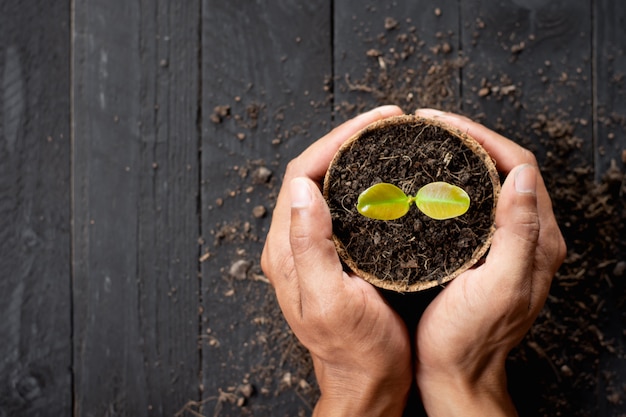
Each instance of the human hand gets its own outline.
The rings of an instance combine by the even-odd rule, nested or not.
[[[538,315],[547,297],[552,279],[565,256],[566,248],[554,216],[550,199],[538,169],[536,160],[532,153],[485,127],[461,116],[429,109],[416,111],[419,116],[436,118],[457,128],[475,138],[495,160],[498,170],[508,175],[502,187],[496,211],[496,229],[489,254],[483,264],[462,274],[446,286],[427,308],[418,324],[416,378],[424,406],[430,416],[495,416],[516,414],[506,389],[505,361],[510,350],[520,342]]]
[[[275,289],[283,314],[296,336],[310,350],[321,395],[313,415],[324,416],[392,416],[402,414],[413,377],[409,335],[403,321],[386,303],[375,288],[360,278],[344,272],[333,242],[330,212],[320,191],[320,184],[332,158],[342,143],[365,126],[377,120],[402,113],[397,106],[385,106],[364,114],[343,124],[312,145],[288,165],[261,259],[263,270]]]

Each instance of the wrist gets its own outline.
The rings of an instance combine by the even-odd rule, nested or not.
[[[388,417],[401,416],[404,410],[411,384],[367,381],[354,379],[334,386],[320,384],[321,394],[313,413],[313,417],[351,417],[355,416],[370,417]]]
[[[477,416],[511,417],[518,416],[507,389],[506,375],[503,367],[502,369],[485,371],[481,376],[469,378],[462,374],[442,373],[423,371],[417,373],[417,384],[423,404],[429,416],[434,417],[445,417],[462,416],[466,417]]]

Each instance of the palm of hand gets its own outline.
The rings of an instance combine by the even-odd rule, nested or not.
[[[355,373],[374,380],[383,378],[393,385],[406,386],[413,379],[410,340],[408,332],[402,319],[385,301],[374,287],[359,278],[350,276],[344,273],[342,294],[334,299],[341,301],[317,310],[316,317],[303,317],[307,322],[305,331],[299,331],[297,323],[291,323],[292,327],[304,345],[308,346],[315,363],[318,378],[323,378],[330,370],[335,378],[340,377],[345,369],[346,376],[354,377]],[[319,326],[310,327],[317,321]]]
[[[453,372],[460,372],[469,378],[476,377],[491,366],[498,373],[509,351],[521,340],[533,322],[535,313],[528,310],[529,302],[527,295],[521,290],[514,299],[501,295],[498,286],[484,286],[486,276],[494,274],[484,265],[477,269],[466,272],[449,284],[426,309],[418,325],[417,332],[417,366],[429,369],[447,369]]]

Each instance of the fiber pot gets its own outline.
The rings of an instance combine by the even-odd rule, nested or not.
[[[484,256],[490,246],[494,230],[495,209],[500,189],[500,181],[494,162],[476,140],[455,128],[436,120],[409,115],[403,115],[382,120],[369,125],[345,142],[334,157],[325,176],[323,193],[330,208],[333,225],[333,238],[340,257],[350,270],[375,286],[399,292],[416,292],[446,283],[473,266]],[[382,182],[394,184],[408,194],[415,195],[422,186],[435,181],[444,181],[464,189],[470,197],[470,206],[465,214],[451,219],[437,220],[428,217],[413,205],[406,215],[396,220],[376,220],[365,217],[357,211],[357,203],[360,193],[374,184]]]

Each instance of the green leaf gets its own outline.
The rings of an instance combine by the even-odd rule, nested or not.
[[[470,204],[470,199],[468,195],[462,188],[443,182],[433,182],[422,187],[418,192],[415,198],[416,206],[426,215],[434,219],[441,220],[457,217],[467,212]]]
[[[380,220],[393,220],[404,216],[409,210],[412,198],[408,196],[399,188],[391,184],[385,183],[380,183],[372,186],[359,195],[357,206],[357,210],[363,215],[370,218]]]

